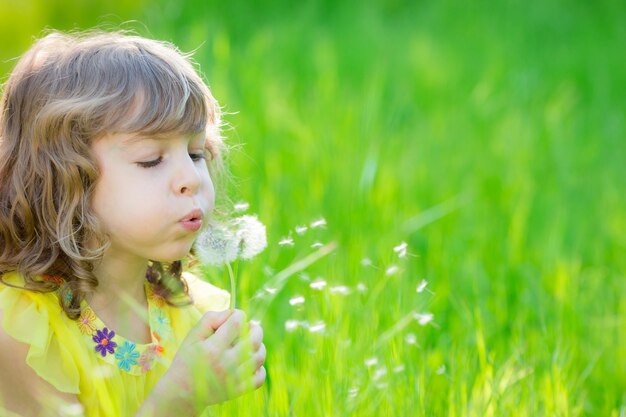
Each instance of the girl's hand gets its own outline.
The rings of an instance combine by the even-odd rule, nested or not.
[[[221,312],[207,312],[190,332],[181,345],[169,369],[157,384],[164,395],[171,398],[173,393],[178,401],[182,400],[188,410],[193,413],[201,411],[209,405],[232,399],[262,386],[266,377],[266,371],[263,366],[266,356],[266,350],[263,342],[263,330],[259,324],[247,321],[245,313],[240,310],[229,310]],[[183,404],[178,402],[177,407]]]

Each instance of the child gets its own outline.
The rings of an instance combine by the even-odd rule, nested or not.
[[[51,33],[38,41],[19,61],[3,88],[0,118],[0,416],[9,411],[23,415],[153,416],[198,415],[207,405],[219,403],[261,386],[265,379],[265,349],[260,325],[248,322],[241,310],[228,311],[229,294],[182,271],[201,226],[207,223],[214,205],[214,189],[211,176],[220,170],[220,108],[190,62],[170,44],[121,33],[90,32],[74,34]]]

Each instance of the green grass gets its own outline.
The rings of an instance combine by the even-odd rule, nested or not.
[[[269,248],[253,262],[239,265],[239,305],[263,321],[269,378],[264,389],[214,409],[216,415],[249,416],[355,415],[360,416],[626,416],[626,135],[623,93],[626,89],[626,63],[622,51],[626,41],[626,7],[621,2],[464,2],[460,1],[297,3],[275,0],[262,5],[251,2],[187,2],[180,6],[163,1],[139,3],[102,2],[88,9],[77,4],[68,16],[50,2],[18,6],[18,2],[1,2],[2,60],[22,53],[42,27],[68,28],[137,19],[156,37],[173,41],[185,50],[197,49],[196,56],[216,97],[229,113],[226,137],[233,148],[228,161],[238,183],[227,192],[233,200],[244,199],[268,226]],[[338,243],[337,249],[299,274],[294,274],[274,297],[263,290],[274,274],[314,251],[309,245],[317,241]],[[324,321],[324,332],[286,331],[286,320]],[[328,228],[310,230],[300,237],[292,229],[322,216],[327,220]],[[402,321],[412,311],[434,313],[433,323],[421,327],[416,320]],[[412,256],[400,260],[392,249],[404,240]],[[322,276],[329,284],[322,292],[310,288],[309,283]],[[331,294],[330,286],[348,285],[349,295]],[[289,305],[290,298],[299,295],[306,297],[302,307]],[[228,286],[226,276],[214,270],[216,284]],[[294,247],[277,245],[291,231]],[[399,323],[404,326],[381,343],[381,337]],[[427,279],[429,292],[416,293],[420,280]],[[388,278],[384,271],[395,264],[401,272]],[[407,334],[415,334],[416,345],[405,342]],[[360,264],[366,256],[378,269]],[[7,73],[13,63],[4,62],[0,71]],[[259,306],[271,298],[263,315]]]

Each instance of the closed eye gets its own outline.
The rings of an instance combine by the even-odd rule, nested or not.
[[[163,158],[164,157],[160,156],[156,159],[151,161],[141,162],[137,162],[138,165],[144,168],[150,168],[156,166],[162,162]]]
[[[191,158],[194,162],[202,160],[207,158],[205,153],[192,153],[190,154],[189,154]]]

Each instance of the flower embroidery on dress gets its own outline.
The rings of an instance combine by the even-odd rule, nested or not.
[[[84,308],[82,311],[77,323],[81,333],[92,336],[96,329],[95,321],[96,319],[95,313],[89,308]]]
[[[118,348],[115,354],[115,358],[118,359],[118,366],[119,368],[128,372],[130,371],[130,365],[137,365],[137,359],[139,358],[140,354],[134,351],[137,344],[125,340],[123,345]]]
[[[106,327],[102,330],[97,330],[97,334],[93,336],[93,340],[96,344],[95,350],[100,353],[102,357],[106,357],[107,353],[113,354],[117,344],[111,340],[115,337],[115,331],[109,331]]]
[[[169,315],[164,307],[166,303],[162,297],[156,295],[151,285],[146,281],[145,287],[148,303],[149,325],[152,338],[152,342],[147,344],[136,344],[110,330],[100,319],[85,300],[81,300],[81,313],[76,322],[79,330],[91,343],[95,342],[95,352],[99,358],[120,369],[133,375],[142,375],[155,368],[155,364],[165,359],[164,353],[173,336]],[[158,307],[163,301],[162,307]]]
[[[155,309],[153,317],[154,317],[152,325],[157,334],[166,339],[170,336],[172,332],[170,319],[164,311],[160,309]]]

